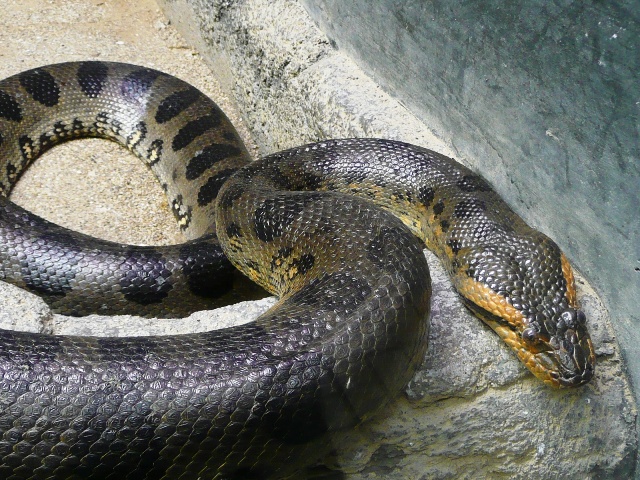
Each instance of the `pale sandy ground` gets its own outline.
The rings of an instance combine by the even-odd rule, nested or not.
[[[94,59],[128,62],[163,70],[193,84],[219,103],[236,126],[251,151],[255,151],[243,122],[198,53],[187,45],[152,0],[127,1],[123,0],[3,0],[0,4],[0,79],[48,63]],[[167,201],[154,178],[142,163],[127,151],[112,142],[91,139],[67,143],[48,152],[25,173],[11,196],[12,200],[49,220],[73,229],[114,241],[139,244],[177,243],[184,240],[168,207]],[[92,318],[72,319],[51,314],[38,298],[14,287],[0,282],[0,327],[68,334],[125,335],[167,334],[189,331],[202,331],[252,319],[268,307],[270,300],[229,307],[215,313],[199,312],[187,320],[163,321],[117,317],[106,320]]]
[[[0,4],[0,78],[45,64],[66,61],[93,59],[120,61],[144,65],[162,70],[187,80],[218,101],[247,140],[249,136],[229,101],[222,93],[211,72],[197,53],[186,45],[153,1],[99,0],[3,0]],[[25,174],[11,197],[15,202],[56,223],[111,240],[141,244],[178,243],[182,238],[160,188],[144,165],[125,150],[110,142],[102,140],[83,140],[69,143],[55,149],[38,160]]]

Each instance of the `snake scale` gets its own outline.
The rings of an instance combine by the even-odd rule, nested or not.
[[[422,251],[425,244],[440,257],[463,301],[500,336],[535,375],[552,386],[579,386],[593,377],[595,357],[582,312],[578,308],[571,266],[553,241],[527,226],[478,175],[448,158],[418,146],[381,139],[330,140],[276,153],[253,163],[233,127],[216,105],[192,86],[163,73],[134,65],[91,61],[45,66],[0,81],[0,187],[6,196],[29,163],[54,144],[73,138],[92,136],[113,139],[138,155],[157,176],[188,242],[166,247],[133,247],[96,240],[49,223],[2,198],[0,205],[1,277],[41,296],[57,311],[74,315],[126,311],[173,316],[222,301],[241,283],[231,264],[280,300],[253,323],[212,332],[164,337],[112,338],[57,336],[0,330],[0,478],[112,478],[165,479],[282,477],[295,471],[321,449],[325,433],[356,425],[389,400],[409,381],[426,350],[430,293],[429,271]]]

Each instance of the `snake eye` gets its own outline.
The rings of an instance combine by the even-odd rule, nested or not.
[[[522,338],[524,342],[530,345],[534,345],[539,342],[539,338],[537,330],[533,328],[526,328],[522,333]]]

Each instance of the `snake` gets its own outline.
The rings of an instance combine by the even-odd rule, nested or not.
[[[595,356],[584,313],[580,310],[571,265],[556,243],[524,222],[481,176],[452,159],[422,147],[393,140],[370,138],[331,139],[293,148],[253,161],[238,134],[219,106],[194,87],[170,75],[146,67],[101,61],[85,61],[43,66],[0,80],[0,278],[41,296],[57,312],[69,315],[134,311],[144,315],[179,317],[189,311],[227,302],[253,282],[278,298],[276,304],[253,322],[224,329],[184,335],[110,338],[56,335],[0,330],[0,477],[10,479],[55,478],[217,479],[230,478],[279,478],[296,473],[327,446],[326,436],[360,424],[397,396],[423,360],[428,340],[431,287],[424,246],[437,254],[465,305],[501,337],[533,375],[552,387],[578,387],[594,376]],[[116,141],[139,157],[157,177],[186,240],[182,245],[132,246],[97,239],[57,226],[12,203],[7,197],[23,171],[44,152],[58,143],[79,137],[100,137]]]

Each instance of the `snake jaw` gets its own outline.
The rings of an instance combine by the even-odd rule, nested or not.
[[[586,327],[586,319],[584,314],[580,309],[568,308],[561,312],[556,323],[557,330],[548,343],[555,358],[559,373],[558,380],[560,386],[570,387],[583,385],[593,377],[595,366],[595,351]]]
[[[523,330],[507,323],[495,321],[483,314],[482,319],[514,350],[519,358],[532,373],[546,384],[556,388],[571,387],[577,387],[588,383],[594,375],[595,365],[595,354],[592,342],[587,331],[584,313],[578,309],[568,308],[560,314],[558,319],[554,324],[555,332],[550,332],[535,322],[525,323]]]
[[[595,354],[592,342],[586,328],[586,321],[584,313],[580,309],[566,308],[557,317],[556,322],[546,322],[542,324],[534,321],[529,323],[520,336],[523,347],[519,355],[529,369],[546,383],[556,387],[575,387],[583,385],[591,380],[594,374],[595,360]]]

